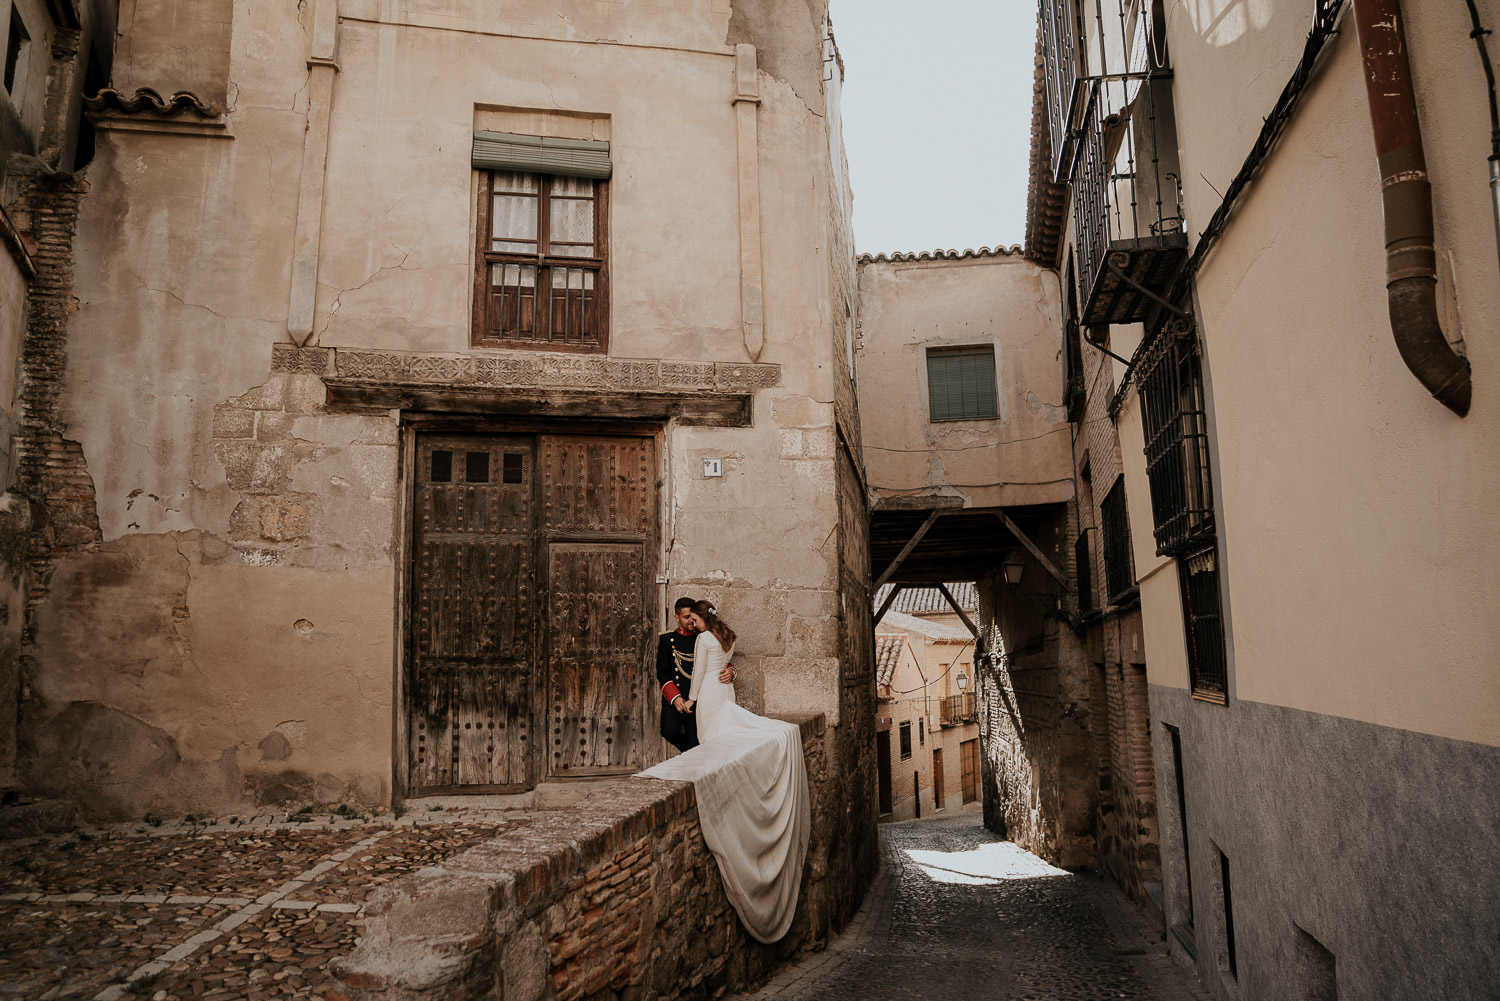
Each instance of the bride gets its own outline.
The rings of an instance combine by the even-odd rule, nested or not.
[[[800,728],[793,723],[761,717],[737,704],[733,684],[719,682],[720,671],[731,659],[737,636],[708,601],[697,601],[687,617],[699,631],[695,646],[693,680],[683,711],[696,715],[700,745],[639,774],[654,778],[688,780],[694,782],[700,822],[707,845],[716,857],[728,896],[749,933],[761,942],[775,942],[786,934],[794,918],[808,838],[809,797]]]

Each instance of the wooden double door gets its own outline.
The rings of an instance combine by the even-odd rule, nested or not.
[[[408,793],[511,792],[533,788],[540,779],[629,773],[642,767],[653,706],[649,660],[652,639],[648,561],[654,559],[657,521],[655,440],[651,435],[417,433],[412,453],[413,483],[405,677]]]

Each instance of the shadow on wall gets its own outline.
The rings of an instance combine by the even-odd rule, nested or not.
[[[138,819],[145,811],[175,816],[183,812],[206,813],[248,809],[234,748],[227,748],[216,761],[183,761],[175,740],[164,731],[120,711],[98,703],[73,702],[52,718],[28,723],[19,734],[18,769],[33,795],[76,800],[86,815],[97,820]]]

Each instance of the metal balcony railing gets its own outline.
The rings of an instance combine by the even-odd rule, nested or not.
[[[1171,72],[1166,63],[1164,43],[1154,42],[1150,25],[1153,6],[1148,0],[1096,0],[1091,17],[1080,18],[1075,0],[1039,0],[1045,83],[1055,182],[1071,186],[1082,325],[1091,326],[1140,322],[1148,319],[1162,302],[1188,255],[1180,208],[1180,189],[1174,121],[1171,104]]]
[[[977,721],[977,697],[973,692],[942,698],[940,705],[940,722],[942,726],[952,726],[967,722]]]
[[[1076,0],[1042,0],[1039,4],[1039,20],[1042,36],[1046,97],[1051,145],[1053,178],[1056,183],[1066,184],[1071,177],[1078,148],[1078,135],[1074,130],[1074,121],[1081,113],[1080,102],[1086,98],[1087,87],[1080,86],[1079,75],[1078,23]]]
[[[1148,73],[1092,81],[1083,121],[1082,146],[1072,189],[1083,324],[1088,326],[1142,322],[1160,305],[1187,256],[1187,241],[1179,209],[1176,170],[1165,170],[1156,106],[1167,90],[1167,81]],[[1175,140],[1169,164],[1175,169]]]

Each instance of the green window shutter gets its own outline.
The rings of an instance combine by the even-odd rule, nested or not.
[[[993,418],[997,416],[997,399],[993,348],[986,347],[960,350],[930,350],[927,355],[930,414],[931,421]]]
[[[531,136],[476,130],[473,140],[472,165],[479,169],[541,173],[604,180],[611,176],[610,142],[603,141]]]

